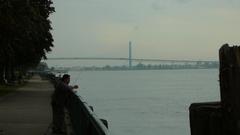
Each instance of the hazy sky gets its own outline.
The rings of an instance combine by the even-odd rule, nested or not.
[[[51,17],[53,28],[54,43],[55,47],[48,57],[128,57],[128,42],[132,40],[133,46],[133,58],[149,58],[172,59],[214,60],[218,60],[218,50],[222,44],[226,43],[233,44],[240,44],[240,0],[67,0],[55,0],[54,4],[56,11]]]

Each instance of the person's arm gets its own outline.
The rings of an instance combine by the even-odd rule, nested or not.
[[[74,89],[78,89],[80,87],[78,85],[70,86],[69,84],[69,89],[70,87],[71,91],[75,93],[77,91],[74,91]]]
[[[69,86],[71,89],[75,89],[79,88],[78,85],[70,86],[69,84]]]

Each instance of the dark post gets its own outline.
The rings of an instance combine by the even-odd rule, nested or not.
[[[235,46],[231,47],[227,44],[226,44],[221,47],[219,51],[220,65],[220,90],[221,100],[220,102],[200,103],[195,103],[191,104],[190,109],[189,107],[190,113],[190,121],[191,135],[240,135],[240,47]]]
[[[219,52],[220,62],[220,84],[221,98],[221,102],[223,110],[223,114],[224,130],[225,133],[231,135],[240,135],[240,83],[240,47],[235,46],[231,47],[228,46],[228,44],[224,44],[226,45],[223,45]]]
[[[195,103],[191,104],[190,109],[189,107],[190,113],[190,123],[191,135],[225,135],[223,134],[222,133],[222,124],[221,117],[222,119],[221,112],[221,107],[220,102],[204,102],[202,103]]]

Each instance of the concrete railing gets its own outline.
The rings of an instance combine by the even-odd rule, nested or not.
[[[65,106],[68,116],[70,119],[71,125],[71,129],[72,129],[74,133],[72,134],[77,135],[110,135],[108,128],[108,124],[107,120],[102,119],[98,118],[96,114],[93,111],[93,107],[88,105],[82,98],[78,96],[74,93],[69,93],[67,102]],[[53,74],[45,73],[41,73],[42,77],[48,78],[53,84],[54,85],[56,85],[57,81],[59,81],[60,78],[57,77]]]
[[[109,132],[107,128],[108,126],[107,121],[102,119],[99,119],[95,113],[93,111],[92,107],[89,107],[86,102],[85,102],[79,97],[73,93],[69,95],[69,99],[67,105],[66,104],[66,109],[68,110],[70,118],[74,132],[75,135],[109,135]]]

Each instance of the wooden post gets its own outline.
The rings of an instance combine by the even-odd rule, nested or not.
[[[190,107],[190,121],[191,135],[240,135],[240,47],[235,46],[231,47],[227,44],[226,44],[221,47],[219,51],[220,67],[220,90],[221,100],[218,105],[218,102],[208,103],[193,103]]]
[[[189,107],[190,113],[190,123],[191,135],[225,135],[223,134],[222,133],[222,119],[221,110],[221,106],[220,102],[205,102],[203,103],[195,103],[191,104],[190,109]]]
[[[224,124],[223,129],[225,134],[234,135],[240,135],[240,47],[235,46],[231,47],[229,47],[227,43],[221,47],[221,48],[219,52],[220,64],[220,84],[221,102],[223,110],[223,120]]]

